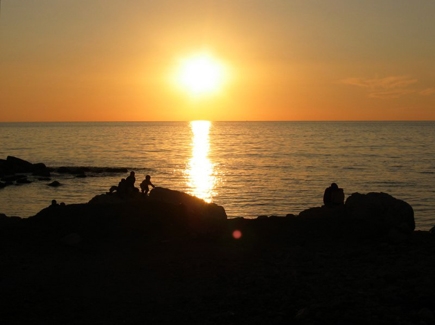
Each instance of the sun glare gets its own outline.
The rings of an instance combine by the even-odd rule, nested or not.
[[[218,60],[207,54],[202,53],[182,60],[178,72],[177,83],[190,93],[190,94],[195,95],[207,94],[217,92],[220,88],[223,82],[224,76],[224,66]]]

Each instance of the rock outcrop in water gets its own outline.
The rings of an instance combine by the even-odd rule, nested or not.
[[[31,183],[34,181],[50,181],[53,174],[58,175],[71,175],[78,178],[83,178],[89,175],[122,174],[127,173],[129,169],[118,167],[78,167],[74,166],[48,167],[43,163],[31,163],[28,161],[12,156],[7,156],[6,160],[4,159],[0,159],[0,189],[10,185],[18,185]]]
[[[7,156],[6,160],[0,159],[0,176],[11,175],[22,173],[30,173],[37,176],[49,176],[50,172],[48,168],[42,163],[36,163],[34,164],[22,159],[12,156]]]
[[[37,177],[50,177],[50,170],[42,163],[37,163],[33,164],[25,160],[12,156],[8,156],[6,160],[0,159],[0,188],[3,188],[9,185],[16,184],[24,184],[31,183],[31,181],[27,179],[27,175],[31,175]]]

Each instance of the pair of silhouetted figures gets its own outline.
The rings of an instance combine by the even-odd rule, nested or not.
[[[136,180],[134,171],[131,171],[129,176],[125,179],[124,178],[119,182],[118,186],[112,186],[109,191],[109,193],[112,193],[116,191],[117,193],[121,195],[134,193],[139,192],[139,189],[134,186]],[[148,194],[149,190],[149,186],[154,187],[152,188],[156,187],[152,184],[150,175],[146,175],[144,180],[142,181],[140,185],[141,193],[142,193],[146,196]]]
[[[332,183],[330,187],[326,188],[324,192],[323,201],[324,205],[329,207],[343,205],[344,203],[344,193],[343,189],[338,187],[337,183]]]

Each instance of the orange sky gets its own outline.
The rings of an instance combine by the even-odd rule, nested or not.
[[[0,122],[19,121],[148,121],[208,119],[213,120],[435,120],[435,19],[435,2],[431,0],[412,1],[408,0],[357,1],[347,0],[316,1],[298,0],[189,1],[91,0],[2,0],[0,24]],[[228,67],[229,75],[220,92],[199,98],[193,98],[170,82],[179,61],[188,56],[202,51],[212,54]]]

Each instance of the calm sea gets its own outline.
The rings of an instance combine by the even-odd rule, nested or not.
[[[352,193],[385,192],[414,206],[417,229],[426,230],[435,225],[435,122],[198,122],[49,123],[0,123],[0,160],[12,155],[34,163],[42,162],[51,167],[68,166],[125,167],[136,172],[137,184],[149,173],[155,185],[189,193],[223,206],[229,217],[255,217],[259,215],[274,215],[283,216],[289,213],[297,214],[307,208],[321,206],[324,189],[334,181],[345,190],[346,197]],[[47,187],[47,181],[36,181],[30,184],[10,186],[0,190],[0,212],[10,216],[29,217],[49,205],[52,199],[68,204],[87,202],[94,196],[105,192],[127,174],[91,174],[84,178],[54,174],[51,178],[65,184],[57,188]]]

